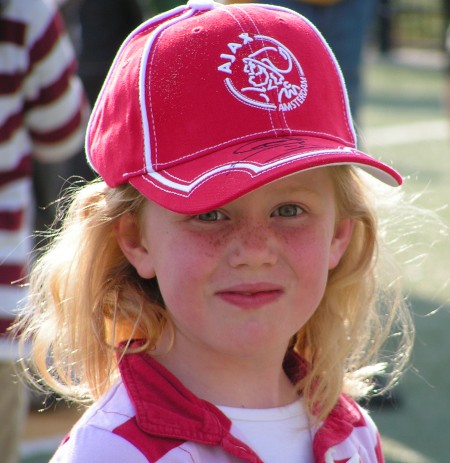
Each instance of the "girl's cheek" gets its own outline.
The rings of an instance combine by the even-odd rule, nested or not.
[[[221,232],[210,233],[206,232],[196,232],[190,233],[186,240],[186,246],[188,245],[200,251],[204,254],[213,255],[219,252],[227,246],[230,240],[231,233]]]

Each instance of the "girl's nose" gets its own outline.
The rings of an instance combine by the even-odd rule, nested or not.
[[[229,262],[231,267],[236,268],[242,266],[246,266],[250,268],[258,268],[262,266],[268,266],[273,265],[277,262],[278,256],[276,242],[276,238],[270,228],[267,224],[244,222],[234,230],[230,239],[230,247]]]

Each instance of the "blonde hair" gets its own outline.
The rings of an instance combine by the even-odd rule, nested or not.
[[[292,342],[292,348],[306,360],[310,368],[309,372],[297,385],[307,399],[309,412],[318,419],[323,419],[333,407],[342,391],[357,399],[365,397],[370,393],[382,393],[395,384],[408,361],[412,349],[414,328],[409,311],[402,294],[400,272],[395,260],[387,251],[387,247],[382,237],[384,232],[379,225],[373,197],[368,186],[351,166],[332,167],[338,221],[347,218],[353,219],[354,225],[351,241],[338,266],[329,272],[327,286],[321,303],[308,323],[301,329]],[[376,375],[384,375],[385,386],[374,390],[375,385],[372,378]],[[386,350],[382,358],[382,348]]]
[[[32,342],[32,370],[53,390],[72,400],[89,402],[105,393],[118,376],[116,356],[119,348],[123,355],[132,351],[128,345],[118,348],[119,341],[140,337],[147,341],[138,350],[149,351],[156,346],[163,331],[171,327],[170,316],[165,309],[156,279],[143,281],[125,258],[116,240],[114,226],[123,214],[133,214],[138,222],[145,199],[130,184],[111,189],[99,180],[81,188],[76,192],[60,229],[48,249],[35,264],[30,277],[30,301],[18,324],[24,343]],[[394,351],[402,354],[390,359],[392,367],[391,376],[395,379],[406,362],[411,348],[413,328],[402,298],[393,282],[382,281],[377,269],[380,262],[379,233],[376,216],[367,194],[366,185],[350,166],[330,167],[335,187],[337,217],[354,219],[354,229],[351,241],[339,265],[331,271],[324,297],[314,315],[291,341],[290,348],[299,353],[309,365],[308,373],[297,385],[304,395],[310,414],[318,419],[325,417],[335,404],[342,390],[354,396],[364,396],[370,390],[371,377],[376,370],[367,367],[379,364],[380,349],[396,323],[402,340]]]
[[[22,345],[31,344],[32,370],[53,390],[72,400],[88,402],[103,395],[117,378],[116,357],[117,344],[126,336],[130,338],[145,332],[146,343],[142,346],[143,350],[155,345],[167,321],[167,314],[162,305],[162,299],[156,281],[148,281],[141,279],[122,253],[115,236],[114,226],[122,215],[128,213],[138,216],[145,200],[135,189],[128,185],[112,189],[99,180],[75,190],[72,198],[68,198],[69,206],[61,228],[55,235],[52,242],[33,267],[30,277],[30,297],[16,329],[21,335]],[[40,379],[34,381],[35,385],[39,386]]]

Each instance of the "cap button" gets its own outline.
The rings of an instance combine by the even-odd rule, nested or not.
[[[190,0],[187,2],[187,6],[194,10],[200,11],[204,11],[211,10],[218,6],[216,2],[212,0]]]

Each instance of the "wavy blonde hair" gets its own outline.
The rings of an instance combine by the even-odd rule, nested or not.
[[[35,264],[30,276],[30,299],[18,325],[24,343],[32,343],[32,371],[54,391],[74,401],[91,401],[105,393],[118,376],[117,361],[118,342],[138,337],[146,339],[139,351],[150,351],[157,343],[163,331],[172,326],[161,296],[156,279],[143,281],[125,258],[117,242],[114,229],[118,219],[125,214],[134,214],[138,222],[145,199],[130,184],[111,189],[99,180],[78,189],[72,199],[61,228],[55,235],[51,244]],[[291,341],[290,348],[299,353],[310,365],[309,373],[299,381],[298,387],[304,395],[310,414],[318,419],[324,418],[335,404],[342,390],[356,397],[366,395],[371,387],[371,377],[375,370],[368,367],[380,363],[379,353],[394,325],[399,339],[389,359],[392,366],[389,373],[395,380],[408,358],[412,342],[413,328],[402,298],[394,283],[380,278],[379,232],[375,213],[367,194],[366,186],[351,166],[330,167],[335,188],[337,219],[351,218],[355,221],[352,239],[338,266],[330,272],[324,297],[314,315]],[[123,356],[132,351],[127,344],[122,350]]]

